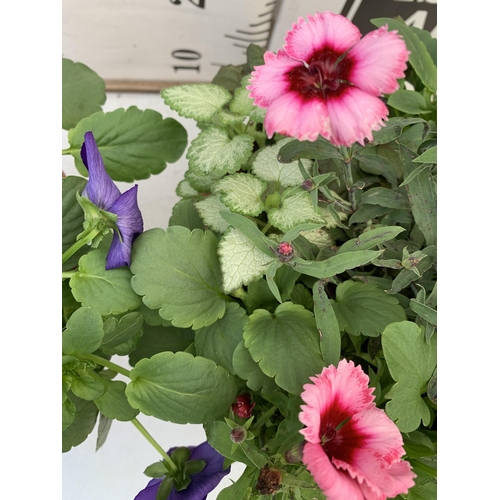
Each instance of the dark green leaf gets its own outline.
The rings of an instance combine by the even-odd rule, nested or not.
[[[427,104],[422,94],[418,92],[404,89],[399,89],[388,97],[388,105],[407,114],[423,114],[431,112],[431,110],[427,108]]]
[[[424,153],[423,153],[412,161],[415,163],[429,163],[436,164],[437,162],[437,146],[436,146],[428,148]]]
[[[403,128],[411,124],[422,123],[428,126],[428,123],[424,119],[415,117],[411,118],[394,117],[386,121],[384,126],[381,130],[373,132],[373,140],[366,146],[371,146],[388,143],[400,137],[403,131]]]
[[[359,207],[349,219],[349,226],[357,223],[366,222],[370,220],[377,219],[384,215],[388,213],[391,209],[386,207],[382,207],[379,205],[371,205],[367,204]]]
[[[221,66],[214,78],[213,77],[212,83],[220,86],[232,92],[239,88],[241,84],[241,80],[244,75],[245,65],[239,65],[237,66],[229,64],[231,65]]]
[[[103,446],[106,440],[111,426],[112,420],[100,413],[99,418],[98,431],[96,443],[96,452]]]
[[[340,358],[341,346],[341,336],[338,322],[334,311],[326,293],[323,282],[317,281],[313,288],[314,313],[317,327],[320,334],[320,347],[325,366],[332,364],[337,366]]]
[[[76,310],[68,321],[66,327],[62,335],[62,349],[63,353],[68,355],[77,354],[90,354],[97,350],[101,344],[104,335],[102,318],[98,311],[89,307],[82,307]]]
[[[410,308],[419,316],[424,320],[427,321],[433,325],[437,326],[437,311],[426,305],[421,303],[414,299],[410,299]]]
[[[73,402],[68,398],[62,403],[62,429],[63,431],[72,424],[75,418],[76,408]]]
[[[377,205],[388,208],[395,209],[409,209],[410,207],[408,199],[404,190],[400,189],[393,189],[393,190],[381,187],[375,187],[363,192],[363,193],[359,201],[360,205],[365,204]]]
[[[133,106],[126,110],[122,108],[108,113],[98,112],[80,121],[77,126],[69,131],[68,138],[70,145],[68,152],[74,156],[76,167],[81,174],[87,176],[87,171],[80,157],[80,152],[84,139],[84,134],[88,131],[92,131],[101,154],[107,171],[114,181],[132,182],[136,180],[149,178],[153,174],[158,174],[166,168],[166,163],[174,163],[182,156],[187,144],[187,133],[183,126],[173,118],[163,118],[161,114],[156,111],[149,109],[142,111]]]
[[[160,309],[159,314],[164,318],[172,321],[172,325],[180,327],[192,327],[198,329],[211,324],[224,315],[226,308],[225,295],[222,291],[222,277],[217,253],[218,241],[213,233],[196,229],[191,232],[186,228],[179,226],[172,226],[164,230],[158,228],[146,231],[137,238],[133,248],[131,270],[133,274],[132,283],[133,288],[138,294],[144,296],[143,301],[150,309]]]
[[[248,67],[249,66],[252,72],[255,66],[259,66],[264,64],[264,53],[266,52],[265,48],[259,46],[251,42],[246,51]]]
[[[361,154],[355,156],[359,164],[359,167],[365,172],[372,174],[384,176],[391,184],[394,189],[397,185],[397,170],[389,160],[381,156],[369,154]]]
[[[218,417],[230,407],[236,396],[237,386],[234,378],[223,368],[217,365],[212,361],[200,356],[196,357],[184,352],[165,352],[154,355],[151,359],[141,359],[130,373],[131,381],[127,387],[126,394],[131,405],[145,414],[176,423],[202,423]]]
[[[365,250],[369,250],[389,240],[395,239],[397,235],[404,231],[404,228],[397,226],[383,226],[372,229],[361,234],[356,238],[349,240],[340,246],[337,252],[337,255],[349,252]]]
[[[138,312],[131,312],[123,316],[118,320],[115,318],[110,318],[105,322],[104,327],[105,334],[102,343],[102,347],[113,348],[118,346],[126,342],[135,336],[141,329],[143,322],[143,316]]]
[[[333,158],[344,159],[338,148],[328,141],[320,137],[315,142],[307,141],[292,140],[280,148],[278,155],[278,161],[282,163],[290,163],[300,158],[317,159],[317,160]]]
[[[200,217],[192,200],[190,199],[183,199],[174,205],[171,216],[169,220],[169,226],[182,226],[192,230],[196,228],[205,229],[205,225],[203,221]]]
[[[88,67],[81,63],[76,63],[63,57],[62,62],[62,128],[66,130],[76,126],[80,120],[98,111],[101,111],[102,107],[106,100],[105,84],[104,80]]]
[[[62,452],[64,453],[84,442],[95,426],[98,410],[94,403],[90,401],[86,401],[70,394],[69,396],[75,406],[75,417],[71,425],[64,430],[62,434]]]
[[[105,391],[102,396],[94,400],[94,402],[102,414],[111,419],[115,419],[121,421],[130,421],[138,415],[139,411],[131,407],[125,395],[125,390],[127,386],[123,381],[101,379],[105,387]]]
[[[237,376],[247,381],[247,385],[251,390],[256,391],[263,389],[264,392],[269,392],[275,389],[276,385],[272,378],[263,373],[258,363],[254,361],[244,343],[244,341],[241,341],[234,351],[232,363]]]
[[[217,497],[217,500],[227,500],[244,499],[248,497],[253,487],[256,480],[256,469],[252,467],[247,467],[241,476],[232,485],[221,490]]]

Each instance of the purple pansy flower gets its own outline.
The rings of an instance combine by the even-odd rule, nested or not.
[[[143,230],[143,219],[137,203],[137,185],[122,194],[106,171],[102,157],[99,151],[92,132],[86,132],[81,151],[81,158],[89,173],[89,180],[81,195],[88,199],[99,208],[114,214],[118,217],[116,224],[120,233],[114,232],[113,239],[107,257],[106,270],[130,265],[131,247],[134,240]]]
[[[191,482],[187,488],[180,491],[172,490],[167,500],[205,500],[209,492],[216,488],[224,476],[230,472],[230,466],[223,471],[224,457],[215,450],[209,443],[206,441],[195,447],[191,446],[186,447],[191,451],[190,460],[203,460],[207,463],[202,471],[191,475]],[[146,487],[138,493],[134,500],[155,500],[157,492],[163,478],[155,478],[150,481]],[[167,453],[170,455],[176,448],[171,448]]]

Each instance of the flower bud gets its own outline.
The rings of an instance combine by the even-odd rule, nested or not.
[[[257,491],[262,495],[271,495],[277,492],[281,487],[281,482],[282,478],[280,469],[274,468],[269,468],[267,464],[260,472],[256,487]]]
[[[284,458],[287,462],[292,464],[301,462],[302,461],[304,445],[305,445],[305,441],[299,443],[289,450],[285,451]]]
[[[241,418],[249,418],[252,414],[252,410],[256,403],[251,404],[249,394],[244,394],[236,397],[236,402],[232,405],[232,409],[235,414]]]
[[[276,253],[279,258],[282,262],[286,262],[292,259],[294,255],[294,249],[291,243],[287,242],[282,242],[277,245]]]
[[[238,427],[233,428],[230,433],[230,438],[233,443],[241,443],[245,441],[247,437],[248,434],[246,429],[242,426],[238,426]]]
[[[310,179],[305,179],[307,180],[304,180],[301,186],[305,191],[309,191],[313,190],[314,186],[314,182]]]

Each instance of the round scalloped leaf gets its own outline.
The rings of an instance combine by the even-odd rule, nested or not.
[[[257,248],[253,242],[244,234],[239,229],[231,229],[223,235],[220,242],[218,252],[220,257],[223,279],[223,289],[227,294],[238,288],[262,277],[272,262],[279,259],[270,257]]]
[[[84,442],[93,429],[97,420],[98,410],[95,404],[91,401],[85,401],[69,393],[68,396],[74,404],[75,410],[73,422],[62,432],[62,453],[68,452],[71,448],[79,445]]]
[[[101,111],[103,105],[106,101],[105,82],[100,76],[87,66],[81,63],[77,63],[63,57],[62,62],[62,127],[65,131],[76,126],[80,120],[96,112]]]
[[[275,145],[266,147],[260,150],[257,154],[252,165],[252,172],[259,178],[268,182],[278,182],[283,187],[299,186],[304,180],[297,161],[286,164],[281,163],[277,160],[277,156],[281,147],[294,139],[290,138],[285,138],[278,141]],[[307,172],[311,172],[312,161],[307,159],[301,159],[302,163]]]
[[[230,374],[235,374],[232,363],[233,355],[235,348],[243,340],[243,329],[248,319],[248,317],[244,309],[235,303],[230,303],[227,308],[226,313],[221,319],[209,326],[196,331],[195,344],[196,354],[212,360],[227,370]]]
[[[234,351],[232,363],[237,376],[245,380],[246,380],[247,385],[251,390],[256,391],[263,389],[263,392],[270,392],[276,389],[277,387],[273,379],[264,374],[260,368],[258,363],[254,361],[245,345],[243,339],[236,347]]]
[[[134,106],[126,110],[122,108],[108,113],[98,112],[80,121],[77,126],[69,131],[68,136],[70,147],[67,151],[74,156],[76,167],[81,174],[87,176],[87,170],[81,160],[80,152],[84,139],[84,134],[88,131],[92,131],[101,154],[107,171],[113,180],[118,181],[131,182],[135,180],[148,178],[153,174],[158,174],[166,168],[166,164],[175,162],[182,156],[187,144],[187,133],[184,127],[173,118],[163,118],[161,114],[153,110],[148,109],[143,111]]]
[[[74,298],[84,306],[93,307],[103,316],[124,313],[138,308],[141,302],[140,298],[133,290],[130,283],[132,275],[128,267],[123,267],[106,271],[106,251],[98,249],[90,252],[79,259],[79,270],[70,278],[70,285]]]
[[[130,421],[138,415],[138,410],[131,407],[125,394],[126,387],[126,383],[122,381],[101,379],[102,382],[105,388],[104,393],[94,401],[100,412],[108,418],[123,421]]]
[[[62,334],[62,352],[67,355],[78,354],[90,354],[97,350],[100,346],[104,336],[103,323],[101,316],[96,310],[89,307],[81,307],[74,312],[69,319]]]
[[[190,423],[199,424],[216,418],[222,415],[233,403],[237,393],[237,386],[234,378],[223,368],[217,365],[211,360],[199,356],[195,357],[185,352],[164,352],[155,355],[149,359],[141,359],[130,373],[131,382],[127,385],[126,394],[130,404],[145,414],[164,420],[182,424]]]
[[[222,178],[215,186],[213,192],[216,193],[220,192],[222,202],[233,211],[244,215],[257,216],[265,209],[261,196],[265,190],[267,185],[266,183],[250,174],[239,173]]]
[[[167,105],[181,116],[194,119],[197,121],[207,121],[219,110],[233,98],[229,91],[218,85],[207,83],[199,83],[197,84],[190,84],[173,86],[162,90],[161,95]]]
[[[252,357],[267,376],[275,378],[276,384],[290,393],[298,395],[303,391],[303,385],[308,382],[310,377],[320,373],[324,365],[320,349],[320,339],[313,314],[302,306],[286,302],[278,306],[273,314],[268,311],[261,309],[254,311],[244,329],[244,341]]]
[[[134,243],[131,270],[134,275],[132,279],[132,288],[143,297],[143,302],[151,309],[160,309],[159,313],[162,318],[171,320],[173,326],[197,329],[212,324],[224,315],[226,308],[226,298],[222,290],[222,276],[217,255],[218,240],[212,232],[195,229],[191,232],[186,227],[172,226],[164,230],[159,228],[146,231],[140,235]]]
[[[370,284],[348,280],[338,285],[336,291],[336,299],[332,304],[341,329],[352,335],[362,334],[366,336],[375,337],[382,333],[388,324],[406,320],[406,314],[396,298],[387,294],[384,290]]]
[[[212,127],[201,131],[197,137],[193,140],[186,155],[188,161],[189,169],[198,175],[211,175],[220,177],[227,173],[235,173],[250,158],[253,148],[253,138],[249,135],[245,134],[237,135],[232,139],[226,130],[216,127]]]

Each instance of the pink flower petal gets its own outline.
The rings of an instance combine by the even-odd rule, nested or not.
[[[336,145],[341,145],[350,146],[356,141],[363,144],[364,139],[373,140],[372,130],[379,130],[383,125],[383,120],[387,118],[388,114],[388,110],[382,100],[367,93],[355,87],[350,87],[337,98],[329,98],[327,102],[327,107],[331,124],[331,135],[326,138]]]
[[[325,101],[321,99],[313,99],[305,100],[298,94],[294,92],[289,92],[284,94],[273,102],[267,110],[264,121],[264,125],[269,139],[276,132],[284,135],[291,136],[299,140],[306,140],[313,141],[317,139],[319,135],[330,135],[330,125]]]
[[[305,384],[301,397],[306,404],[301,407],[303,411],[299,415],[299,420],[309,427],[300,431],[310,443],[320,443],[320,425],[321,419],[329,419],[331,412],[335,414],[334,420],[339,424],[347,418],[351,417],[366,408],[370,408],[374,406],[372,393],[374,389],[368,387],[369,378],[363,371],[360,366],[356,366],[353,362],[343,359],[339,363],[337,368],[332,365],[324,368],[318,377],[310,377],[314,384]]]
[[[254,104],[264,108],[269,107],[273,101],[288,91],[290,84],[287,73],[298,66],[303,64],[291,58],[282,50],[278,50],[277,54],[267,51],[264,55],[265,64],[255,68],[251,75],[250,84],[247,88],[250,92],[249,96],[255,100]]]
[[[335,468],[319,444],[306,443],[303,452],[303,462],[307,467],[312,476],[327,498],[327,500],[365,500],[358,483],[354,480],[346,473]]]
[[[317,13],[314,16],[308,15],[308,23],[302,17],[295,23],[285,37],[285,43],[284,50],[292,57],[299,60],[307,62],[313,53],[318,50],[328,47],[340,55],[354,45],[360,40],[361,36],[359,29],[355,26],[345,17],[329,12]]]
[[[404,77],[409,54],[404,41],[396,31],[388,32],[387,25],[369,33],[350,50],[349,56],[354,62],[349,77],[350,81],[362,90],[376,96],[395,92],[399,87],[397,79]]]

